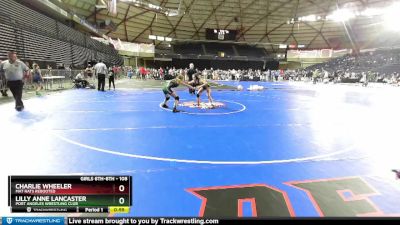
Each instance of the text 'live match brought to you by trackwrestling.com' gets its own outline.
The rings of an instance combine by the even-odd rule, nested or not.
[[[247,224],[252,223],[263,224],[267,223],[298,222],[308,224],[316,222],[320,222],[326,224],[328,222],[344,222],[347,220],[357,220],[357,222],[363,222],[396,223],[400,222],[399,218],[378,218],[374,217],[364,218],[324,218],[320,217],[316,218],[272,217],[263,217],[256,214],[251,217],[219,218],[217,212],[215,216],[187,217],[171,217],[167,216],[147,217],[129,217],[134,214],[132,204],[132,176],[123,176],[97,175],[95,176],[8,176],[8,205],[11,212],[11,216],[4,216],[0,219],[1,225],[144,225],[177,224],[197,224],[204,225],[240,223]],[[254,208],[255,213],[258,210]]]

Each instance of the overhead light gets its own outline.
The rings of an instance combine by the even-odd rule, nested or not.
[[[152,40],[156,40],[157,38],[157,36],[153,35],[149,35],[149,39]]]
[[[170,42],[172,41],[172,38],[168,37],[165,37],[165,41]]]
[[[162,7],[149,3],[148,6],[148,7],[152,9],[157,9],[158,10]]]
[[[304,48],[306,46],[304,45],[298,45],[298,48]]]
[[[106,2],[105,4],[104,0],[100,0],[99,4],[100,3],[102,4],[96,5],[94,6],[98,9],[107,9],[108,8]]]
[[[355,17],[355,15],[351,10],[344,8],[343,9],[339,9],[335,11],[331,14],[327,16],[327,19],[332,20],[338,22],[342,22],[347,21]]]
[[[360,15],[370,17],[380,15],[384,13],[383,11],[385,10],[374,8],[368,8],[366,9],[360,13]]]
[[[287,47],[288,46],[284,44],[280,44],[279,47],[281,49],[286,49]]]
[[[160,41],[164,41],[164,37],[162,36],[157,36],[157,40]]]
[[[309,16],[304,16],[303,19],[303,21],[313,22],[317,20],[317,16],[315,15],[307,15]]]
[[[166,12],[168,13],[167,16],[173,17],[174,16],[178,16],[179,14],[178,10],[173,10],[171,9]]]
[[[95,5],[96,9],[107,9],[107,5],[96,5],[96,7]]]
[[[386,9],[385,10],[383,16],[384,24],[385,28],[386,28],[393,31],[400,31],[400,28],[398,24],[400,5],[400,3],[396,3]]]

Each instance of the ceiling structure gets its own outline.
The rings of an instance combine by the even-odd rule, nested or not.
[[[279,44],[287,44],[304,45],[307,49],[336,48],[337,42],[341,42],[341,47],[351,47],[352,41],[352,31],[366,27],[372,23],[371,19],[355,19],[351,24],[326,20],[310,22],[288,23],[289,19],[310,15],[327,16],[339,7],[355,7],[361,10],[371,7],[386,7],[393,3],[393,0],[270,0],[141,0],[147,3],[171,9],[180,9],[180,14],[176,16],[170,16],[147,9],[135,6],[134,3],[129,3],[118,1],[117,6],[117,15],[111,15],[108,10],[94,7],[102,0],[53,0],[61,1],[63,5],[94,24],[100,20],[110,19],[118,26],[114,32],[107,31],[106,35],[124,41],[146,43],[154,43],[158,46],[165,44],[160,42],[149,39],[149,35],[171,37],[174,41],[197,40],[205,40],[205,28],[240,30],[237,41],[260,45],[273,52],[279,51]],[[372,28],[366,31],[374,32]]]

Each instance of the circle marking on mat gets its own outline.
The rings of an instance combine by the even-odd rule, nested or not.
[[[225,165],[251,165],[272,164],[276,164],[314,161],[319,160],[352,151],[354,150],[354,146],[347,147],[343,150],[332,152],[330,153],[313,156],[297,158],[276,160],[249,161],[221,161],[186,159],[181,159],[161,157],[141,155],[121,152],[105,149],[84,144],[75,141],[60,135],[53,132],[54,136],[66,142],[89,150],[120,156],[132,158],[151,160],[169,162],[199,164]]]
[[[246,110],[246,106],[240,103],[232,101],[222,100],[217,100],[219,101],[231,103],[241,106],[241,109],[229,112],[213,113],[205,113],[189,112],[185,112],[183,111],[179,113],[194,115],[225,115],[238,113],[242,112]],[[164,103],[160,103],[159,106],[162,109],[168,111],[172,111],[171,109],[167,109],[162,107],[162,104]]]

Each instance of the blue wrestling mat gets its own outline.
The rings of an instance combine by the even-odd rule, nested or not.
[[[7,175],[87,174],[114,175],[131,175],[133,179],[133,205],[129,216],[215,216],[219,217],[334,216],[399,216],[400,182],[391,170],[400,168],[398,134],[400,109],[397,103],[400,96],[400,90],[392,88],[363,88],[355,86],[249,82],[240,82],[245,87],[244,91],[212,91],[214,101],[221,105],[213,109],[189,106],[197,99],[186,91],[179,91],[182,113],[171,113],[173,100],[169,101],[170,110],[160,107],[164,97],[162,90],[118,90],[104,93],[90,90],[73,90],[25,101],[26,111],[19,113],[13,110],[13,104],[5,104],[0,106],[2,176],[5,181]],[[6,202],[7,185],[1,185],[0,202]],[[265,86],[263,91],[246,91],[250,84]],[[7,206],[2,204],[0,212],[4,215],[10,212]],[[202,97],[203,102],[208,103],[205,92]],[[223,82],[229,85],[239,85],[234,82]]]

